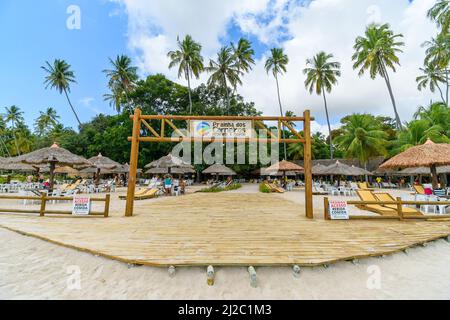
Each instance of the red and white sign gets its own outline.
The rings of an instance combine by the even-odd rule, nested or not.
[[[74,197],[73,200],[73,205],[72,214],[75,215],[89,215],[91,208],[91,202],[89,197]]]
[[[329,202],[329,211],[331,220],[349,220],[348,207],[347,201],[331,200]]]

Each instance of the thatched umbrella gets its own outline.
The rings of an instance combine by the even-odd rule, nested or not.
[[[322,173],[327,167],[319,163],[320,164],[318,164],[313,167],[312,168],[312,174],[315,175],[323,175],[323,173]]]
[[[354,173],[353,172],[353,176],[371,176],[374,174],[362,168],[352,165],[351,168]]]
[[[281,172],[283,173],[283,180],[286,181],[286,178],[287,172],[291,172],[300,173],[304,172],[304,168],[294,163],[284,160],[282,161],[277,163],[267,168],[267,171],[272,172],[270,171]]]
[[[95,173],[94,171],[95,177],[95,184],[97,185],[99,184],[100,176],[101,172],[121,167],[121,164],[112,160],[111,158],[105,157],[100,153],[98,155],[87,160],[91,162],[94,167]],[[87,171],[83,171],[86,173],[92,173],[92,169]]]
[[[173,154],[169,154],[169,155],[163,157],[145,166],[146,169],[151,169],[155,168],[162,169],[167,169],[168,173],[172,173],[172,169],[178,168],[189,169],[194,170],[193,166],[190,164],[182,160],[182,159],[172,155]]]
[[[190,168],[171,168],[169,173],[169,168],[153,168],[148,170],[144,173],[149,174],[168,174],[170,173],[175,174],[179,174],[181,175],[195,173],[195,170]]]
[[[358,175],[353,168],[339,161],[335,161],[337,162],[325,168],[322,172],[322,174],[327,175],[347,176],[351,176]]]
[[[35,166],[49,164],[50,168],[50,190],[54,189],[53,188],[54,182],[54,176],[56,165],[63,166],[68,166],[89,167],[93,165],[82,157],[74,154],[63,148],[60,148],[57,144],[53,144],[51,147],[47,148],[40,149],[24,155],[15,158],[13,163],[22,163],[29,164]]]
[[[380,166],[382,168],[404,168],[425,167],[429,167],[431,176],[433,188],[438,188],[438,180],[437,167],[450,165],[450,144],[443,143],[437,144],[428,139],[425,144],[413,147],[395,156]]]
[[[80,174],[80,171],[74,168],[68,166],[64,166],[62,167],[56,167],[54,171],[54,174],[66,174],[70,175],[75,176]],[[41,169],[40,172],[47,173],[51,172],[50,171],[50,167],[48,166]]]
[[[4,162],[0,163],[0,170],[14,171],[23,172],[30,172],[39,171],[40,169],[40,167],[27,164],[23,163],[15,163]]]
[[[415,168],[407,168],[400,171],[399,172],[400,175],[430,175],[430,169],[426,167],[419,167]],[[437,167],[436,172],[437,170],[437,174],[446,174],[450,173],[450,166],[440,166],[442,167]]]
[[[237,173],[231,169],[221,164],[214,164],[206,169],[201,173],[206,174],[210,174],[220,176],[232,176],[237,175]]]

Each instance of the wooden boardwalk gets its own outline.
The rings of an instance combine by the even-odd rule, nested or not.
[[[111,205],[112,217],[105,219],[58,217],[39,217],[20,215],[0,215],[0,226],[24,234],[33,236],[62,245],[130,263],[154,266],[250,266],[276,266],[297,264],[303,266],[321,265],[343,260],[388,254],[418,244],[450,235],[450,221],[342,221],[306,220],[303,207],[298,204],[285,200],[280,195],[270,194],[223,193],[219,194],[197,194],[181,197],[152,201],[136,202],[135,217],[129,218],[122,217],[124,202],[114,199]]]

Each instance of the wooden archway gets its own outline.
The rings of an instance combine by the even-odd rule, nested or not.
[[[275,135],[268,131],[268,138],[230,138],[220,139],[221,142],[254,142],[302,143],[304,146],[305,192],[305,209],[307,218],[313,219],[312,165],[311,136],[311,121],[315,120],[311,118],[310,111],[306,110],[302,117],[256,117],[234,116],[183,116],[161,115],[142,115],[141,108],[136,108],[134,115],[129,117],[133,122],[133,126],[132,137],[127,138],[131,143],[130,167],[125,214],[126,218],[133,216],[134,202],[134,197],[136,186],[136,179],[140,142],[151,142],[155,143],[168,142],[178,143],[181,142],[200,142],[209,143],[214,142],[215,138],[197,138],[185,134],[175,125],[173,121],[222,121],[251,121],[253,129],[257,127],[268,130],[263,121],[277,121],[278,134]],[[294,138],[284,139],[281,132],[283,126],[293,133]],[[166,134],[166,124],[179,134],[179,137],[168,137]],[[299,133],[291,123],[303,122],[303,135]],[[160,129],[158,133],[152,126],[150,121],[156,121],[160,122]],[[142,124],[151,134],[151,136],[141,136],[141,128]]]

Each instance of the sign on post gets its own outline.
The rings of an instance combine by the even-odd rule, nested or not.
[[[219,139],[232,138],[252,138],[252,134],[253,130],[251,120],[195,120],[190,122],[190,127],[191,137],[196,138],[204,138],[208,139],[213,138]]]
[[[89,197],[74,197],[73,200],[73,205],[72,214],[75,215],[88,215],[90,214],[91,206],[91,202]]]
[[[330,219],[333,220],[349,220],[348,205],[346,201],[333,200],[329,200],[329,209]]]

